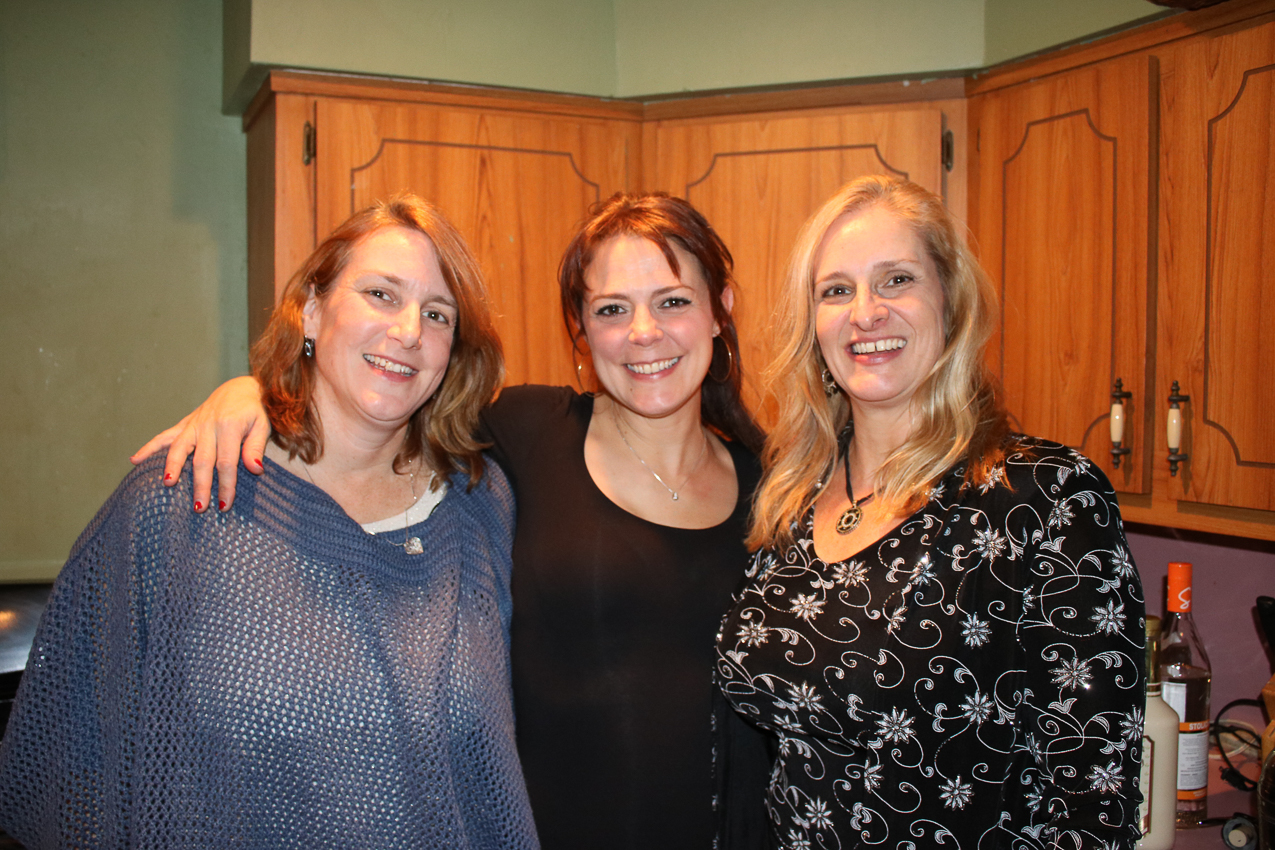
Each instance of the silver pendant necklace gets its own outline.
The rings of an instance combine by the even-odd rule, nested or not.
[[[704,440],[700,455],[683,482],[677,489],[670,487],[658,473],[646,463],[629,442],[620,423],[619,415],[613,413],[613,418],[622,440],[634,457],[646,468],[659,484],[669,492],[673,501],[679,501],[679,490],[685,487],[702,462],[708,448],[708,437],[703,435],[703,430],[701,425],[701,434]]]
[[[407,555],[421,555],[424,551],[421,539],[417,536],[408,536],[407,531],[410,525],[409,520],[409,512],[419,499],[415,486],[415,469],[409,475],[409,484],[412,496],[412,501],[404,512],[404,524],[405,543],[399,544],[387,539],[390,544],[402,547]]]
[[[421,555],[424,551],[422,542],[419,536],[408,536],[407,531],[410,526],[409,515],[410,511],[419,499],[414,483],[415,477],[415,468],[409,475],[409,485],[412,497],[412,501],[404,511],[404,529],[405,541],[401,544],[382,536],[387,543],[404,549],[405,553],[409,555]],[[312,485],[321,490],[310,472],[308,464],[303,463],[302,468]]]
[[[861,500],[856,501],[853,493],[851,481],[851,472],[849,462],[849,437],[844,440],[845,445],[843,450],[844,458],[846,493],[851,505],[840,515],[835,527],[837,532],[842,535],[847,535],[851,533],[860,525],[863,515],[862,507],[873,500],[875,493],[870,493]]]

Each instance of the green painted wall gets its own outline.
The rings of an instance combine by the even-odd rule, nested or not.
[[[915,75],[981,66],[983,54],[983,0],[912,0],[889,2],[867,0],[616,0],[618,96],[629,96],[891,75]]]
[[[144,439],[197,403],[220,379],[246,369],[245,146],[238,119],[221,115],[221,3],[217,0],[30,0],[0,3],[0,315],[0,516],[0,582],[53,576],[89,519],[129,469],[127,457]]]
[[[422,2],[418,0],[231,0],[237,4],[250,1],[251,62],[265,64],[569,92],[607,97],[615,92],[615,29],[612,0],[464,0],[460,2]]]
[[[413,0],[226,0],[228,33],[225,91],[228,110],[241,110],[259,85],[263,67],[285,66],[623,97],[882,76],[916,76],[982,67],[1166,12],[1146,0],[787,0],[509,0],[423,3]]]
[[[1174,13],[1146,0],[991,0],[985,0],[985,65],[991,65],[1032,53],[1146,19]]]

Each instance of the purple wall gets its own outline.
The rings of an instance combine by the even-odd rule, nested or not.
[[[1255,614],[1255,600],[1258,595],[1275,596],[1275,543],[1131,524],[1126,527],[1128,541],[1143,581],[1148,613],[1164,617],[1167,567],[1168,561],[1185,561],[1193,563],[1193,614],[1213,669],[1211,709],[1214,714],[1233,698],[1260,698],[1260,691],[1275,671],[1272,658],[1261,637]],[[1260,718],[1243,711],[1237,717],[1253,721]]]

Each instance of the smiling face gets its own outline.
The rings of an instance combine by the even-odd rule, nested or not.
[[[398,430],[435,393],[447,369],[458,315],[456,303],[442,273],[433,243],[423,233],[403,227],[383,227],[356,242],[344,267],[321,299],[311,293],[304,306],[304,334],[315,339],[315,404],[326,430],[340,423],[347,429]]]
[[[931,257],[909,223],[880,204],[839,216],[825,234],[815,254],[814,287],[817,338],[827,366],[857,412],[872,408],[906,409],[920,385],[943,352],[945,343],[943,286]]]
[[[676,276],[658,245],[640,237],[626,235],[611,238],[599,246],[583,276],[587,287],[583,305],[583,329],[592,355],[594,369],[607,395],[629,410],[652,419],[667,416],[692,404],[698,412],[702,384],[712,359],[713,339],[720,331],[711,308],[711,295],[697,260],[674,242],[673,248],[682,275]],[[729,289],[723,291],[723,304],[729,312],[734,297]]]

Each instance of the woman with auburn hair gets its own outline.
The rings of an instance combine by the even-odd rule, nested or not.
[[[191,513],[191,486],[161,487],[158,457],[132,471],[78,540],[51,594],[0,751],[0,826],[27,846],[535,848],[538,844],[516,750],[508,646],[513,496],[503,473],[485,462],[473,435],[480,410],[502,381],[503,361],[478,268],[460,237],[434,206],[407,195],[359,212],[322,243],[292,281],[251,357],[274,434],[260,462],[271,474],[242,482],[237,502],[220,513]]]
[[[543,847],[709,848],[718,828],[713,805],[736,785],[759,787],[767,767],[763,738],[729,711],[711,686],[714,635],[746,563],[745,536],[762,437],[739,396],[742,373],[732,310],[735,296],[730,253],[705,219],[688,202],[662,194],[618,194],[598,205],[569,244],[558,275],[565,321],[594,393],[539,386],[508,387],[482,415],[481,437],[511,482],[518,506],[514,541],[512,659],[519,750]],[[194,497],[207,503],[213,456],[217,456],[219,497],[229,504],[240,446],[247,470],[259,472],[256,449],[267,433],[252,380],[236,379],[220,388],[201,409],[144,447],[140,455],[171,443],[168,472],[173,475],[196,443]],[[744,806],[723,818],[723,841],[766,827],[760,806]],[[732,733],[716,751],[721,769],[714,775],[713,723]]]
[[[779,320],[780,353],[771,371],[780,417],[767,442],[749,543],[758,549],[718,639],[717,684],[739,714],[773,736],[777,754],[765,798],[774,842],[785,848],[887,846],[1133,847],[1136,841],[1143,681],[1143,598],[1110,483],[1090,461],[1063,446],[1011,433],[996,382],[984,365],[983,350],[995,323],[995,296],[940,199],[912,182],[876,176],[854,180],[809,220],[795,249]]]

